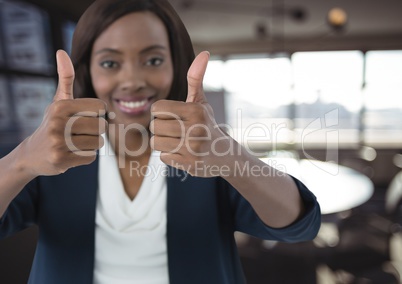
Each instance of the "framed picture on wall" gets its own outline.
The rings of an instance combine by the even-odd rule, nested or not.
[[[67,53],[70,54],[71,54],[72,41],[73,35],[76,25],[76,23],[72,21],[66,21],[62,24],[63,38],[64,48]]]
[[[0,67],[4,67],[5,65],[5,59],[4,55],[3,44],[4,44],[1,38],[1,35],[0,37]],[[1,2],[0,4],[0,11],[1,9]]]
[[[1,6],[0,15],[4,42],[3,45],[7,63],[9,69],[20,70],[30,72],[49,74],[53,72],[54,68],[50,50],[51,42],[49,31],[49,22],[48,15],[39,8],[33,5],[26,3],[14,1],[5,1]]]
[[[49,78],[18,77],[17,77],[11,79],[11,86],[14,104],[15,103],[16,117],[20,131],[20,138],[23,139],[32,133],[40,124],[47,106],[52,102],[56,89],[56,84],[54,80]]]
[[[9,94],[6,79],[2,76],[0,76],[0,131],[5,131],[13,127],[12,124],[13,119],[12,118],[12,107],[9,98]]]

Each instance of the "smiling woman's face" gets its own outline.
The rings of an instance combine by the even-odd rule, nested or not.
[[[166,99],[170,91],[173,79],[173,67],[168,35],[163,23],[155,14],[148,12],[135,12],[122,17],[109,26],[95,41],[93,47],[91,55],[90,70],[92,82],[97,97],[107,103],[109,113],[115,113],[116,117],[110,123],[122,124],[126,127],[133,123],[138,123],[147,128],[151,120],[150,109],[153,102],[162,99]]]

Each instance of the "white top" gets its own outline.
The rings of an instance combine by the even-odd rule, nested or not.
[[[166,229],[166,203],[167,199],[166,166],[160,159],[160,153],[154,151],[150,158],[148,166],[141,168],[133,163],[131,171],[144,171],[145,176],[139,191],[132,202],[125,192],[118,168],[116,156],[110,149],[105,138],[105,145],[99,153],[99,186],[96,211],[95,250],[94,284],[126,284],[130,283],[153,284],[169,284],[167,260]]]

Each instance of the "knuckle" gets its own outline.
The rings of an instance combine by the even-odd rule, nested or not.
[[[101,136],[99,136],[99,144],[98,149],[102,148],[105,144],[105,139]]]
[[[157,112],[158,110],[158,105],[159,101],[156,102],[151,105],[151,112]]]
[[[81,105],[85,105],[86,108],[88,113],[91,112],[96,112],[96,114],[103,116],[106,114],[107,106],[107,104],[102,100],[95,98],[82,98],[74,100],[74,102]]]
[[[65,100],[61,100],[59,101],[53,102],[49,107],[50,114],[54,116],[60,115],[60,114],[65,107],[66,102]]]
[[[165,100],[159,100],[155,102],[151,105],[151,110],[152,114],[154,112],[159,112],[163,111],[165,103]]]
[[[69,74],[64,74],[62,77],[62,78],[67,80],[69,81],[73,81],[75,78],[75,74],[73,73]]]
[[[104,117],[100,117],[99,120],[98,126],[99,132],[99,134],[103,134],[106,133],[108,127],[108,123],[106,119]]]
[[[106,102],[102,101],[104,100],[97,99],[97,102],[99,111],[104,111],[106,114],[107,106]]]
[[[62,168],[62,164],[65,159],[63,153],[61,151],[53,150],[55,151],[51,151],[49,155],[49,162],[54,166],[59,169]]]
[[[64,139],[62,139],[62,135],[60,135],[59,130],[56,128],[54,128],[50,130],[50,134],[48,138],[50,144],[53,149],[61,149],[64,144]]]
[[[198,125],[194,127],[192,127],[189,131],[189,137],[206,137],[207,135],[208,134],[206,129],[202,125]]]
[[[102,117],[106,115],[107,109],[107,104],[103,101],[99,99],[92,99],[96,101],[94,102],[96,103],[92,104],[92,111],[96,112],[97,115]]]
[[[150,139],[150,145],[152,149],[157,150],[157,140],[155,136],[152,136]]]
[[[190,146],[191,150],[195,153],[200,153],[202,149],[201,143],[195,142],[197,143],[192,143]]]
[[[56,135],[58,134],[60,130],[62,125],[61,124],[60,118],[56,117],[53,117],[48,121],[46,126],[47,132],[51,135]]]
[[[155,129],[156,125],[155,127],[156,121],[155,120],[151,120],[149,127],[150,132],[154,134],[155,134]]]

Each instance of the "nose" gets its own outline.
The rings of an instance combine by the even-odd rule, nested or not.
[[[141,89],[145,87],[146,83],[144,73],[141,69],[140,67],[135,64],[127,64],[122,68],[120,76],[120,88],[125,91],[136,91]]]

